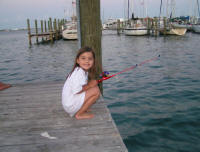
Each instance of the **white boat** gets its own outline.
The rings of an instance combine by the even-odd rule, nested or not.
[[[67,22],[63,28],[62,34],[62,38],[65,40],[77,40],[78,39],[77,28],[77,22],[69,22],[68,24]]]
[[[176,35],[181,36],[185,35],[185,34],[187,30],[187,28],[174,28],[170,29],[168,32],[167,30],[167,34],[172,35]]]
[[[196,33],[200,33],[200,11],[199,4],[199,0],[197,0],[196,3],[198,10],[198,15],[197,16],[193,18],[193,22],[191,23],[193,23],[192,27],[192,31]]]
[[[166,35],[176,35],[181,36],[185,35],[185,34],[187,30],[187,28],[183,26],[179,25],[176,24],[171,22],[167,19],[170,22],[166,24],[168,25],[164,25],[164,21],[162,25],[160,25],[160,33]],[[173,16],[175,13],[175,0],[172,0],[170,1],[171,5],[170,3],[171,7],[171,12],[170,17],[169,19],[173,18]],[[167,17],[168,19],[168,9],[169,1],[167,1],[166,7],[166,11]],[[161,0],[160,7],[160,14],[161,16],[162,4],[162,0]]]
[[[147,27],[143,24],[142,23],[139,19],[137,20],[131,20],[129,25],[124,29],[124,34],[130,36],[140,36],[147,35],[148,33]]]
[[[169,28],[171,29],[166,29],[166,31],[163,30],[165,29],[160,30],[161,35],[162,34],[171,35],[176,35],[181,36],[185,35],[185,34],[187,30],[186,28]]]
[[[160,33],[166,35],[176,35],[181,36],[185,35],[185,34],[187,30],[187,28],[183,26],[178,26],[176,23],[176,25],[172,23],[169,23],[169,24],[166,28],[165,30],[163,25],[161,29],[160,28]]]
[[[196,33],[200,33],[200,25],[192,25],[192,30]]]
[[[124,29],[124,34],[128,36],[141,36],[146,35],[148,34],[148,30],[146,25],[144,24],[143,23],[141,19],[137,18],[134,17],[134,13],[132,13],[132,18],[129,20],[129,0],[128,1],[128,7],[127,11],[128,10],[127,14],[128,18],[128,20],[127,18],[128,22],[127,26]],[[144,0],[143,2],[143,7],[144,5]]]
[[[124,29],[124,34],[130,36],[138,36],[147,35],[147,31],[146,27],[142,26],[138,26],[140,27],[128,27]]]
[[[104,31],[105,30],[116,30],[117,28],[117,20],[115,19],[109,19],[102,25]]]
[[[62,38],[66,40],[77,40],[77,29],[66,29],[64,30],[63,30],[62,34]]]

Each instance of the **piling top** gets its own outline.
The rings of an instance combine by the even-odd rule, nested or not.
[[[75,118],[71,118],[63,109],[61,103],[61,93],[64,82],[51,82],[49,83],[12,85],[12,87],[0,92],[0,139],[0,151],[19,152],[37,152],[41,151],[50,152],[64,152],[68,151],[75,152],[107,152],[105,151],[114,152],[128,152],[117,129],[111,116],[109,111],[105,105],[105,103],[101,101],[96,103],[91,110],[95,115],[94,119],[86,120],[76,120]]]

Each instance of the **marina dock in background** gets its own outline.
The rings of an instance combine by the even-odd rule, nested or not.
[[[163,35],[165,36],[170,35],[175,35],[184,36],[187,31],[191,31],[196,33],[200,33],[200,27],[198,23],[199,21],[195,18],[191,17],[187,16],[189,17],[179,17],[171,19],[166,17],[156,17],[152,18],[148,17],[144,18],[131,18],[127,20],[125,19],[110,19],[103,23],[101,29],[102,31],[109,30],[115,30],[117,35],[124,34],[128,36],[139,36],[148,35],[158,37],[156,36]],[[68,21],[64,19],[59,20],[55,19],[54,19],[53,23],[51,18],[50,17],[48,21],[44,20],[39,21],[41,25],[39,29],[37,20],[35,20],[35,28],[31,28],[30,25],[30,21],[31,20],[27,19],[27,24],[28,36],[29,46],[33,45],[32,44],[32,37],[36,37],[36,44],[42,44],[47,42],[51,42],[52,43],[56,40],[62,39],[60,38],[66,39],[65,36],[63,38],[63,34],[67,24],[69,29],[68,28],[69,35],[73,35],[72,33],[77,30],[77,25],[73,30],[71,25],[76,25],[77,23],[77,18],[76,20]],[[71,40],[77,39],[78,35],[77,36],[77,32],[75,32],[74,36]],[[71,18],[76,18],[76,16],[75,16]],[[39,37],[41,41],[39,43]]]
[[[32,43],[31,38],[34,37],[36,37],[36,44],[42,43],[49,42],[53,43],[54,40],[58,40],[62,38],[62,26],[65,24],[66,20],[62,19],[60,20],[54,19],[53,23],[51,18],[50,17],[48,21],[44,20],[41,20],[40,23],[41,25],[39,29],[38,27],[38,23],[36,19],[35,22],[35,26],[34,33],[32,33],[30,25],[30,21],[31,20],[27,19],[27,26],[28,34],[29,44],[31,47]],[[39,42],[39,37],[41,38],[41,42]],[[41,31],[37,30],[40,29]]]
[[[97,102],[91,109],[95,116],[95,118],[88,120],[76,120],[75,118],[71,118],[63,109],[61,103],[61,91],[64,82],[50,82],[48,83],[44,83],[24,84],[14,85],[10,88],[0,92],[1,97],[0,102],[0,151],[19,152],[37,152],[41,151],[50,152],[67,152],[65,151],[79,152],[88,151],[103,152],[107,151],[112,152],[127,152],[127,148],[125,146],[117,128],[104,101]]]

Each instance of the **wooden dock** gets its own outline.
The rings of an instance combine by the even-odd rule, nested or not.
[[[61,103],[61,92],[64,82],[50,82],[46,83],[28,84],[13,85],[12,87],[0,92],[0,151],[3,152],[71,152],[128,152],[117,129],[108,109],[103,101],[98,102],[93,106],[91,110],[95,114],[95,118],[88,120],[76,120],[75,118],[71,118],[63,109]]]
[[[40,33],[38,27],[38,22],[39,21],[35,20],[35,33],[33,33],[31,32],[30,21],[31,20],[27,19],[27,26],[28,34],[29,46],[33,45],[32,44],[32,42],[31,38],[34,37],[36,38],[36,44],[44,43],[49,42],[53,43],[55,41],[53,40],[58,40],[62,38],[62,27],[66,22],[67,21],[63,19],[61,20],[54,19],[53,23],[51,18],[50,17],[48,21],[44,20],[41,20],[40,23],[41,24],[40,29]],[[41,38],[41,42],[39,42],[39,37]],[[47,26],[48,23],[48,28]]]

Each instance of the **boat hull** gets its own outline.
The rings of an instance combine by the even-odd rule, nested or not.
[[[200,33],[200,25],[193,25],[192,28],[195,33]]]
[[[77,30],[71,30],[65,29],[67,30],[63,30],[62,34],[62,38],[66,40],[77,40],[78,38],[77,34]]]
[[[187,30],[186,28],[173,28],[169,30],[166,30],[165,34],[164,31],[164,30],[159,31],[162,33],[160,34],[174,35],[182,36],[185,35],[185,34]]]
[[[147,35],[148,31],[147,33],[147,29],[140,29],[130,28],[126,28],[128,29],[124,29],[124,34],[130,36],[138,36]]]

